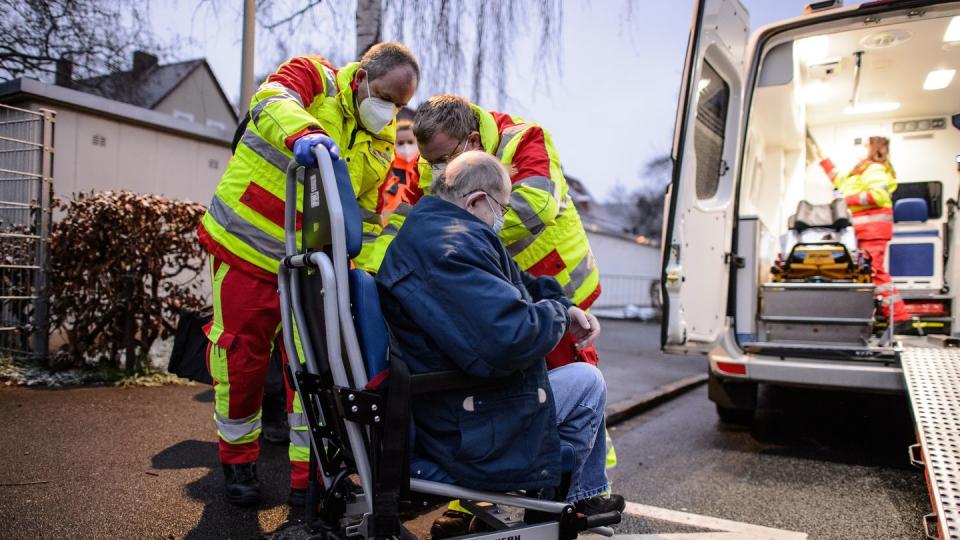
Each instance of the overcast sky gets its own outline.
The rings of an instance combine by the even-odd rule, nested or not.
[[[693,0],[635,0],[631,18],[624,17],[623,3],[612,0],[576,0],[564,4],[561,75],[552,78],[547,92],[540,83],[535,89],[531,74],[532,41],[518,40],[503,110],[541,124],[551,132],[567,173],[583,180],[596,197],[605,198],[618,183],[630,189],[642,187],[641,169],[647,160],[669,152]],[[151,7],[156,31],[161,39],[179,36],[182,46],[181,58],[206,57],[228,96],[235,101],[239,92],[240,52],[240,1],[225,2],[197,11],[197,0],[152,0]],[[292,54],[308,53],[323,54],[335,59],[348,59],[355,46],[350,27],[332,44],[321,36],[300,35],[289,48]],[[744,0],[754,27],[798,15],[808,0]],[[257,73],[268,72],[279,59],[274,42],[259,34]],[[328,7],[318,16],[352,26],[353,2],[325,2]],[[347,6],[343,12],[330,13],[339,5]],[[494,109],[494,102],[479,104]],[[427,97],[417,94],[415,101]]]

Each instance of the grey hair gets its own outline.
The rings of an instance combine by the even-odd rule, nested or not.
[[[375,80],[385,75],[396,67],[404,65],[409,66],[413,71],[418,83],[420,79],[420,69],[414,54],[405,46],[396,42],[382,42],[374,45],[365,52],[360,61],[360,67],[366,70],[370,81]]]
[[[426,145],[438,131],[458,140],[466,139],[472,132],[479,130],[479,122],[468,101],[464,97],[448,94],[442,94],[430,98],[420,105],[414,119],[414,134],[419,144]]]
[[[455,203],[460,199],[474,192],[481,191],[491,194],[509,192],[510,180],[509,173],[505,165],[496,158],[482,151],[467,151],[455,158],[447,165],[445,174],[432,180],[431,189],[436,196],[446,201]]]

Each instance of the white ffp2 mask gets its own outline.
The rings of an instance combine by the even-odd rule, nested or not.
[[[390,102],[374,96],[370,93],[369,80],[369,76],[365,80],[368,93],[368,97],[360,103],[358,112],[360,121],[366,129],[372,133],[378,133],[384,129],[393,119],[397,111],[396,105]]]

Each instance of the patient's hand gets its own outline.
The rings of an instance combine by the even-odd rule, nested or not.
[[[576,306],[572,306],[567,310],[572,322],[568,331],[574,336],[577,341],[576,346],[579,350],[592,344],[600,334],[600,325],[598,319],[593,315],[588,313]]]

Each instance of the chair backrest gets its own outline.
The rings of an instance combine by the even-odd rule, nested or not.
[[[921,198],[904,198],[896,201],[894,205],[894,222],[926,222],[929,217],[929,208],[926,200]]]
[[[841,199],[836,199],[830,203],[815,205],[805,200],[799,202],[795,213],[788,219],[788,225],[791,230],[801,232],[809,228],[829,228],[838,231],[851,225],[850,214],[845,202]]]

